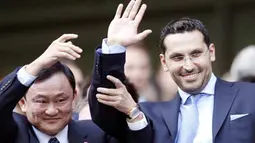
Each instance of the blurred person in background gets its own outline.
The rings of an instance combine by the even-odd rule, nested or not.
[[[232,64],[231,67],[230,72],[230,76],[236,81],[254,82],[255,82],[255,45],[251,45],[247,47],[246,47],[239,52],[234,59]]]
[[[175,97],[177,92],[177,88],[178,88],[176,84],[169,73],[163,70],[162,66],[160,66],[156,74],[156,82],[159,88],[160,94],[159,93],[160,97],[160,101],[167,101],[171,100]]]
[[[139,102],[148,101],[158,101],[159,99],[158,92],[156,87],[152,81],[152,73],[151,60],[149,54],[146,49],[146,47],[143,41],[140,42],[128,47],[126,51],[126,61],[124,69],[125,70],[125,74],[128,79],[135,87],[139,95]]]
[[[91,118],[90,110],[88,102],[88,92],[90,87],[90,80],[88,80],[89,82],[86,82],[84,86],[83,85],[83,90],[82,90],[83,92],[81,98],[80,97],[79,101],[77,101],[79,111],[78,109],[77,111],[79,116],[78,119],[81,120],[90,120]]]
[[[233,77],[232,75],[231,77],[230,71],[228,71],[224,73],[221,77],[222,79],[230,82],[236,81]]]

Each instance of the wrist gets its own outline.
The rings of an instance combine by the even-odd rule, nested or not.
[[[29,74],[35,76],[37,76],[39,73],[43,68],[42,67],[44,66],[39,66],[42,64],[38,63],[40,62],[34,61],[33,62],[25,66],[25,71]]]
[[[138,117],[141,111],[140,110],[137,104],[132,108],[130,108],[130,109],[126,114],[128,119],[131,120],[132,120]]]
[[[138,115],[133,118],[127,118],[127,122],[132,123],[142,120],[144,118],[143,113],[139,110],[138,114],[136,114]]]
[[[121,42],[117,40],[114,40],[107,38],[106,42],[107,46],[112,46],[121,45]]]

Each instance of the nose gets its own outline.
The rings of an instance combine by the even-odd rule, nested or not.
[[[193,71],[194,67],[194,65],[190,58],[186,58],[184,61],[183,67],[186,71],[191,72]]]
[[[46,109],[45,113],[50,116],[54,116],[55,115],[59,113],[57,112],[59,112],[57,108],[54,108],[56,107],[52,104],[49,104],[47,109]]]

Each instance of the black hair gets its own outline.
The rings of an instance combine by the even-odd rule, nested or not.
[[[207,46],[209,47],[210,43],[210,40],[209,35],[207,30],[202,22],[196,19],[186,18],[180,18],[182,19],[174,20],[170,21],[161,31],[160,38],[159,48],[160,47],[163,54],[165,53],[166,49],[165,45],[164,44],[164,39],[165,39],[167,35],[172,34],[182,33],[187,32],[191,32],[196,30],[202,33],[204,37],[204,41]]]
[[[64,74],[67,78],[74,92],[75,90],[75,79],[73,74],[71,70],[66,65],[62,64],[59,62],[58,62],[50,67],[46,68],[39,72],[38,76],[35,80],[35,82],[39,81],[43,81],[43,80],[47,79],[53,75],[58,72],[60,72],[64,73]]]

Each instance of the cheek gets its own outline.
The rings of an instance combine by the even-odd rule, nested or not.
[[[27,106],[27,114],[30,114],[36,116],[40,116],[44,113],[45,109],[39,105],[34,103],[35,104],[31,104]]]
[[[167,63],[167,67],[169,72],[170,72],[171,75],[175,75],[180,73],[182,69],[182,66],[175,64],[173,64]]]
[[[64,105],[60,106],[59,109],[60,113],[72,113],[73,111],[73,107],[72,109],[73,105],[73,103],[74,102],[70,101]]]

